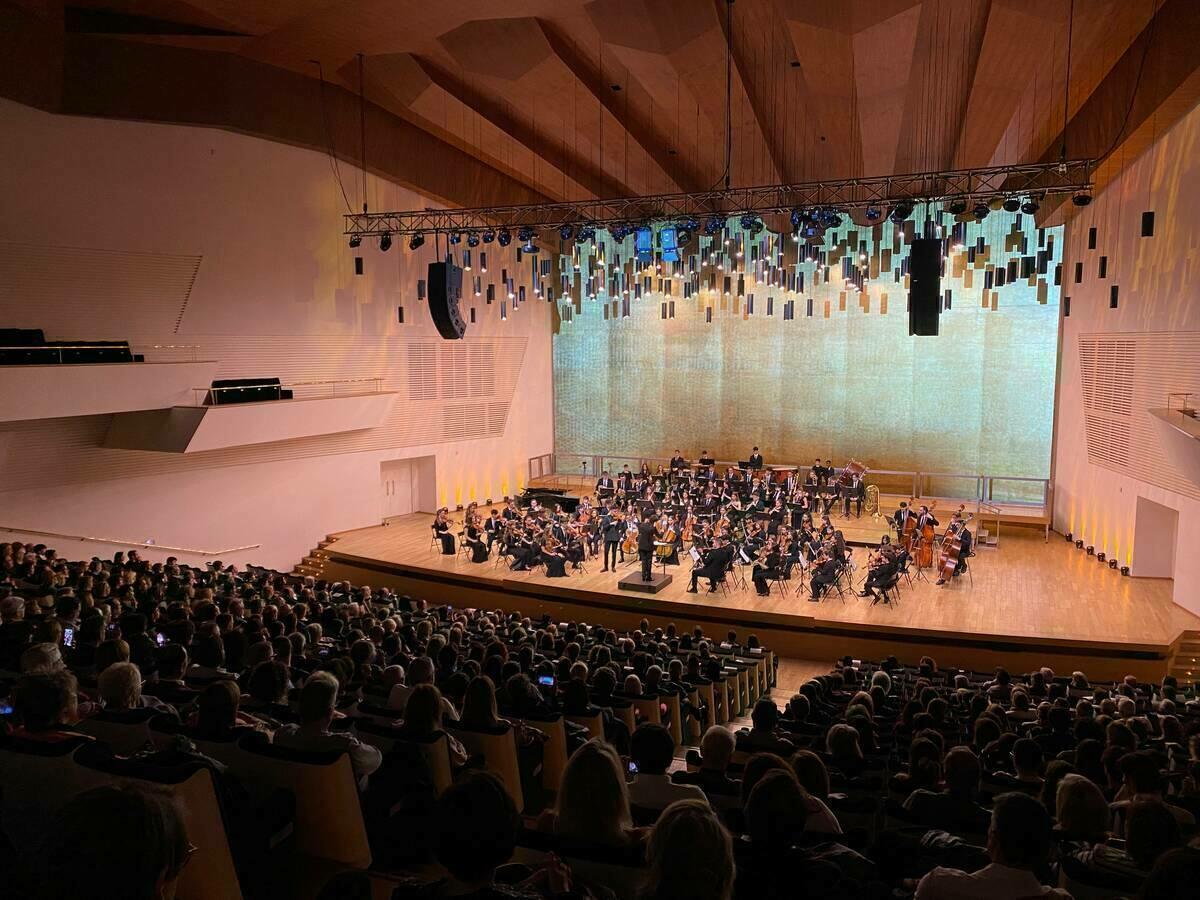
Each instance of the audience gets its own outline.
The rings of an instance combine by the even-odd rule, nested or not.
[[[395,897],[555,898],[638,894],[645,898],[876,897],[916,890],[916,897],[1064,897],[1059,888],[1106,888],[1143,897],[1192,896],[1196,882],[1195,815],[1200,809],[1200,712],[1193,684],[1091,681],[1080,671],[1061,678],[1048,669],[979,673],[940,666],[928,657],[909,669],[890,657],[877,665],[843,658],[826,674],[755,699],[745,718],[705,706],[707,689],[759,641],[643,623],[632,632],[501,611],[436,607],[380,589],[215,564],[204,570],[117,554],[112,561],[68,562],[40,545],[0,544],[0,686],[12,713],[0,716],[0,820],[15,855],[13,896],[168,897],[191,851],[174,808],[156,795],[73,782],[72,753],[115,767],[161,766],[170,752],[211,765],[245,897],[269,896],[244,863],[259,822],[238,821],[246,805],[228,802],[246,785],[195,749],[221,756],[222,746],[347,753],[362,796],[363,818],[378,868],[402,857],[440,866],[438,879],[402,879]],[[442,724],[452,721],[452,732],[511,736],[519,763],[525,820],[482,754],[471,756]],[[438,797],[414,793],[423,759],[406,748],[443,743],[455,782]],[[550,730],[568,749],[561,784],[544,786]],[[370,886],[350,872],[313,894],[356,897]],[[22,776],[44,758],[62,758],[64,775],[47,781]],[[655,698],[662,716],[676,696],[682,721],[636,722]],[[129,722],[143,729],[125,757],[110,729]],[[699,753],[678,748],[671,735],[701,734]],[[604,739],[591,739],[563,714],[603,729]],[[74,647],[63,646],[64,627],[73,629]]]

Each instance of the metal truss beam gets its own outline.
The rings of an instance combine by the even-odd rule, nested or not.
[[[383,235],[444,234],[504,228],[556,229],[564,225],[590,224],[596,227],[749,213],[766,214],[818,207],[846,210],[875,206],[886,212],[886,207],[899,202],[909,203],[989,200],[1012,195],[1052,195],[1091,191],[1093,159],[1058,162],[755,187],[648,196],[465,209],[430,209],[345,215],[345,235],[363,237]]]

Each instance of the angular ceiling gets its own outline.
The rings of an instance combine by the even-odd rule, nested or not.
[[[1194,104],[1200,94],[1200,4],[1193,0],[1082,0],[1074,5],[1069,85],[1067,80],[1068,0],[614,0],[461,0],[440,3],[388,0],[76,0],[66,9],[51,0],[0,0],[25,12],[62,21],[69,50],[90,38],[188,54],[210,51],[301,76],[278,81],[277,89],[301,90],[320,64],[326,78],[348,95],[358,93],[360,52],[366,96],[384,114],[455,149],[486,175],[470,182],[504,192],[495,203],[523,195],[562,199],[708,189],[728,179],[735,185],[830,179],[1056,159],[1064,142],[1071,157],[1106,155],[1102,181]],[[436,184],[421,185],[413,173],[383,172],[449,202],[467,201]],[[353,162],[359,145],[352,130],[336,151]]]

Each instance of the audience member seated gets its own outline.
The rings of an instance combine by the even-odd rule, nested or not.
[[[566,766],[555,809],[542,817],[541,827],[554,833],[563,847],[579,851],[622,850],[641,844],[645,836],[642,830],[634,827],[626,783],[619,757],[610,745],[598,739],[592,739],[572,755]]]
[[[987,851],[992,862],[980,870],[969,873],[955,869],[938,867],[924,876],[917,885],[916,900],[975,900],[1005,900],[1009,898],[1050,897],[1070,899],[1070,894],[1042,884],[1036,873],[1047,861],[1051,838],[1051,822],[1049,814],[1036,799],[1021,793],[1008,793],[997,798],[994,804],[988,835]]]
[[[796,749],[793,743],[778,732],[779,710],[771,699],[764,697],[757,701],[751,714],[752,728],[748,731],[739,732],[737,739],[737,749],[744,753],[765,752],[773,753],[789,757]]]
[[[673,781],[678,784],[699,786],[713,805],[719,808],[736,805],[740,796],[740,783],[728,776],[727,772],[736,745],[734,735],[724,726],[712,726],[703,735],[700,746],[701,763],[697,772],[678,772],[673,775]]]
[[[460,769],[467,764],[468,755],[464,747],[457,739],[443,731],[443,699],[437,688],[431,684],[421,684],[411,693],[406,704],[406,715],[399,733],[406,739],[424,742],[445,734],[448,744],[448,750],[452,768]]]
[[[628,788],[631,804],[636,808],[657,812],[680,800],[693,800],[708,805],[708,801],[703,790],[699,786],[674,782],[666,772],[674,759],[675,744],[669,730],[661,725],[644,724],[634,732],[631,742],[631,759],[636,773]]]
[[[989,813],[978,801],[980,792],[981,770],[978,759],[968,748],[959,746],[953,749],[946,755],[944,767],[944,786],[940,791],[920,787],[909,795],[904,804],[916,822],[930,828],[938,828],[957,833],[982,834],[986,832],[990,819]]]
[[[284,747],[307,751],[343,750],[349,753],[353,769],[361,790],[365,789],[369,777],[382,763],[382,755],[378,749],[362,742],[348,732],[331,732],[330,727],[337,713],[336,706],[339,687],[338,680],[329,672],[315,672],[306,682],[300,694],[299,723],[284,725],[275,733],[274,743]]]
[[[642,896],[643,900],[731,900],[735,871],[732,840],[728,832],[704,800],[677,800],[668,806],[659,817],[650,835],[646,850],[646,876]]]
[[[46,842],[37,857],[36,888],[40,900],[154,900],[175,896],[175,883],[196,848],[190,844],[181,814],[170,801],[152,793],[131,787],[99,787],[78,795],[58,811],[48,829]]]

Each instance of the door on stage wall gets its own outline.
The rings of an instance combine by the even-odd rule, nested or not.
[[[1136,510],[1132,573],[1136,577],[1174,578],[1179,514],[1177,510],[1140,496],[1136,500]]]
[[[436,489],[435,456],[383,461],[380,465],[381,487],[381,521],[386,522],[390,519],[416,512],[432,513]]]

